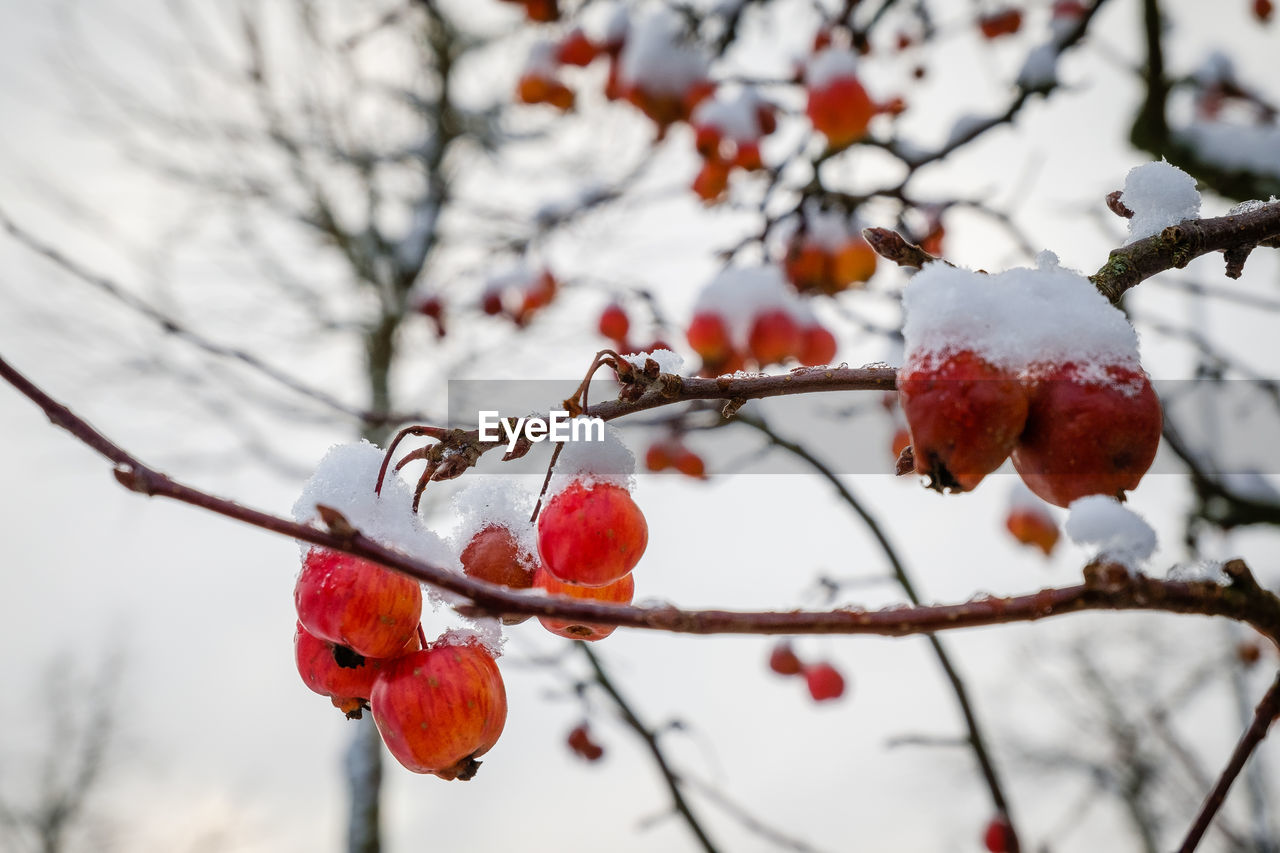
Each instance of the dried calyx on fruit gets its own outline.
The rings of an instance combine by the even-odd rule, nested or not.
[[[1124,315],[1108,303],[1084,276],[1059,266],[1052,253],[1042,253],[1037,268],[985,275],[934,262],[914,278],[904,293],[906,360],[899,373],[899,395],[911,437],[916,470],[937,490],[968,491],[1012,455],[1015,467],[1029,488],[1044,500],[1062,507],[1087,494],[1119,496],[1136,487],[1153,460],[1160,439],[1161,405],[1139,363],[1136,335]]]

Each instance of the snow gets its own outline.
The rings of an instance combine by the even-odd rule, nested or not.
[[[397,475],[388,472],[380,496],[373,491],[385,451],[366,441],[356,443],[332,446],[320,461],[293,508],[294,518],[301,524],[311,523],[317,519],[316,504],[323,504],[338,510],[360,532],[383,545],[422,561],[452,571],[462,571],[457,556],[445,542],[429,530],[412,509],[412,491],[407,483]]]
[[[765,311],[778,310],[784,311],[803,326],[809,316],[801,300],[790,287],[781,269],[773,264],[759,267],[728,268],[722,271],[705,286],[695,302],[693,313],[714,313],[721,317],[731,340],[736,348],[745,350],[751,327],[757,316]]]
[[[759,139],[762,134],[758,112],[763,102],[751,89],[742,89],[732,94],[727,94],[721,89],[716,92],[714,97],[703,100],[691,115],[690,123],[696,127],[716,128],[723,138],[736,142],[751,142]]]
[[[630,30],[620,57],[619,78],[622,83],[632,85],[652,94],[682,96],[696,84],[707,79],[709,63],[702,53],[681,40],[681,26],[679,18],[667,9],[654,9]]]
[[[823,89],[835,79],[856,77],[858,60],[856,55],[851,49],[842,47],[828,47],[814,55],[807,65],[805,71],[805,84],[811,90]]]
[[[1280,124],[1258,126],[1228,121],[1204,121],[1193,122],[1177,132],[1178,139],[1194,148],[1199,158],[1216,166],[1231,170],[1243,170],[1280,176]]]
[[[558,66],[556,58],[556,45],[548,40],[539,40],[533,44],[526,60],[523,73],[529,75],[550,79],[555,76]]]
[[[1097,546],[1097,558],[1110,560],[1133,570],[1152,555],[1156,549],[1157,539],[1154,529],[1135,512],[1114,498],[1106,495],[1092,495],[1077,500],[1070,505],[1068,518],[1064,527],[1067,534],[1076,544]]]
[[[500,292],[508,289],[527,290],[536,282],[542,272],[522,263],[521,265],[510,266],[491,275],[486,281],[484,293]]]
[[[1243,201],[1231,207],[1228,211],[1227,215],[1232,216],[1253,212],[1265,208],[1270,204],[1274,204],[1278,202],[1277,197],[1273,196],[1266,202],[1256,199]]]
[[[575,482],[581,482],[588,487],[597,483],[613,483],[629,490],[634,486],[635,457],[623,441],[619,430],[611,425],[605,424],[605,441],[572,441],[563,443],[546,495],[546,501]]]
[[[1126,245],[1160,233],[1166,228],[1184,221],[1199,218],[1201,199],[1193,178],[1185,172],[1162,160],[1137,166],[1128,172],[1120,200],[1135,215],[1129,219],[1129,238]]]
[[[661,373],[680,375],[684,365],[684,360],[679,354],[667,349],[660,349],[649,352],[644,352],[624,355],[623,359],[642,371],[647,359],[652,359],[656,362]]]
[[[457,552],[461,553],[476,533],[490,525],[505,527],[512,533],[520,549],[531,557],[537,553],[535,528],[530,520],[535,499],[516,479],[495,475],[468,477],[466,484],[452,497],[452,506],[458,521],[449,539]]]
[[[433,648],[439,646],[457,646],[478,643],[495,658],[501,657],[506,638],[503,636],[501,622],[495,618],[481,618],[475,620],[475,628],[453,628],[446,631],[429,645]]]
[[[1229,580],[1225,572],[1223,563],[1215,560],[1204,559],[1196,561],[1180,563],[1171,567],[1167,574],[1167,579],[1171,581],[1184,582],[1204,582],[1220,584],[1227,584]]]
[[[1017,77],[1017,84],[1025,89],[1038,89],[1050,87],[1057,82],[1057,62],[1060,52],[1060,46],[1055,42],[1051,42],[1036,47],[1030,51]]]
[[[1136,333],[1123,314],[1100,295],[1083,274],[1060,266],[1054,254],[1042,251],[1036,268],[1016,268],[993,274],[984,274],[938,262],[931,263],[911,279],[903,293],[905,359],[909,362],[947,355],[968,348],[996,365],[1015,372],[1031,369],[1038,365],[1075,362],[1086,380],[1109,381],[1103,368],[1111,365],[1140,371]]]
[[[851,241],[853,234],[861,232],[855,227],[851,218],[836,210],[824,211],[813,203],[805,203],[804,214],[807,236],[810,241],[831,252],[838,251]]]

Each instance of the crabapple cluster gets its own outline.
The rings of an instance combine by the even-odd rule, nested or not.
[[[470,779],[479,765],[476,759],[494,746],[506,722],[506,691],[492,654],[477,641],[447,634],[424,647],[420,625],[422,605],[421,588],[412,580],[359,557],[315,547],[306,553],[295,590],[298,623],[295,638],[295,659],[304,683],[313,691],[326,696],[351,718],[368,708],[389,751],[408,769],[449,779]]]
[[[876,271],[878,256],[862,236],[860,231],[850,219],[835,212],[806,208],[798,226],[788,241],[784,264],[787,279],[798,293],[832,295],[860,285],[868,281]]]
[[[593,740],[588,724],[584,722],[572,729],[566,739],[568,745],[573,752],[585,760],[591,762],[600,760],[604,754],[604,748]]]
[[[818,702],[836,699],[842,696],[845,690],[845,680],[837,668],[828,662],[803,663],[795,653],[790,643],[784,640],[776,644],[770,653],[769,666],[774,673],[786,676],[803,676],[808,690],[812,698]]]
[[[653,443],[646,451],[645,462],[646,469],[655,473],[670,469],[699,480],[705,478],[705,464],[701,456],[688,448],[677,435]]]
[[[553,300],[558,290],[558,282],[551,272],[545,269],[538,270],[519,267],[490,278],[484,289],[481,300],[483,313],[494,316],[506,316],[517,326],[521,327],[527,324],[535,313],[549,305]]]
[[[747,88],[727,95],[721,92],[702,101],[689,117],[694,131],[696,149],[704,164],[692,183],[693,190],[704,201],[711,202],[721,199],[728,187],[731,170],[756,171],[764,168],[760,147],[761,139],[777,129],[776,107]]]
[[[622,305],[616,301],[610,303],[602,310],[597,326],[599,333],[610,341],[617,353],[625,356],[673,349],[663,340],[656,340],[645,346],[633,343],[630,338],[633,328],[630,318]]]
[[[1138,360],[1135,333],[1122,314],[1103,299],[1085,277],[1061,268],[1045,253],[1038,269],[1019,269],[989,276],[932,263],[912,280],[904,296],[906,359],[898,375],[898,394],[910,433],[915,469],[937,490],[969,491],[1009,457],[1028,488],[1045,501],[1063,507],[1086,495],[1101,494],[1119,497],[1136,486],[1152,462],[1160,439],[1162,416],[1159,401]]]
[[[753,269],[732,269],[722,272],[699,294],[686,334],[689,345],[702,358],[704,374],[715,375],[734,372],[753,365],[761,367],[794,358],[803,365],[814,366],[829,363],[836,355],[836,339],[817,319],[811,308],[790,289],[778,268],[769,266]]]

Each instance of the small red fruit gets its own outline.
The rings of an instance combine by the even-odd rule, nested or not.
[[[866,136],[871,118],[878,112],[878,108],[855,76],[835,77],[820,88],[809,90],[806,112],[815,129],[826,136],[830,147],[834,149],[842,148]]]
[[[590,486],[578,481],[553,496],[543,508],[538,519],[538,548],[544,566],[551,575],[564,582],[589,586],[602,586],[616,581],[629,573],[640,559],[647,545],[648,531],[644,516],[625,488],[609,483],[596,483]]]
[[[997,469],[1010,454],[1028,419],[1028,395],[1026,389],[1010,372],[991,363],[969,349],[942,356],[930,356],[910,362],[899,371],[898,392],[913,447],[916,472],[930,478],[930,487],[939,490],[970,491],[989,473]]]
[[[827,271],[829,258],[826,252],[819,246],[804,240],[796,240],[789,248],[784,263],[785,271],[788,279],[799,292],[815,291],[820,292],[829,292],[828,283],[829,277]]]
[[[1022,22],[1022,11],[1016,8],[1008,8],[981,17],[978,22],[980,30],[985,38],[989,40],[1016,33],[1020,29]]]
[[[772,671],[778,674],[787,676],[800,674],[803,669],[801,662],[794,652],[790,644],[786,641],[781,641],[776,644],[771,652],[769,660],[769,666]]]
[[[729,165],[717,158],[706,160],[694,179],[692,186],[693,191],[705,202],[711,203],[716,201],[724,194],[728,187],[730,169]]]
[[[358,719],[370,696],[374,681],[389,659],[366,658],[346,647],[317,638],[308,632],[299,621],[296,625],[295,642],[295,661],[300,675],[305,685],[314,692],[331,698],[334,705],[345,712],[348,717]],[[401,650],[402,654],[416,651],[421,646],[415,633],[411,641]]]
[[[675,455],[673,465],[681,474],[698,479],[705,478],[705,464],[699,455],[682,446]]]
[[[1045,511],[1032,507],[1013,507],[1007,516],[1006,525],[1010,533],[1018,542],[1040,548],[1046,557],[1050,555],[1060,536],[1058,527],[1053,518]]]
[[[797,356],[800,363],[806,366],[815,366],[831,364],[837,352],[837,343],[831,332],[819,325],[814,325],[803,329],[801,333],[801,343]]]
[[[605,603],[631,604],[634,594],[634,578],[630,573],[609,585],[592,587],[560,582],[542,567],[535,575],[534,588],[543,589],[549,595]],[[566,638],[588,641],[597,641],[608,636],[614,632],[616,626],[576,622],[559,618],[539,616],[539,621],[550,632]]]
[[[558,45],[556,51],[556,60],[562,64],[584,67],[590,64],[599,53],[599,49],[583,32],[580,28],[574,28]]]
[[[629,329],[629,319],[624,309],[618,303],[611,303],[603,310],[598,323],[599,333],[614,342],[622,342],[626,340]]]
[[[502,525],[490,524],[475,533],[460,555],[460,560],[464,573],[470,577],[515,589],[526,589],[531,588],[537,561],[533,555],[523,551],[511,530]],[[520,624],[528,619],[529,615],[508,615],[502,617],[502,622],[509,625]]]
[[[879,257],[865,240],[858,236],[840,248],[833,257],[832,266],[833,292],[843,291],[854,285],[866,282],[875,274]]]
[[[1254,0],[1253,5],[1253,14],[1258,21],[1265,24],[1269,22],[1274,12],[1274,5],[1272,0]]]
[[[838,670],[828,663],[820,663],[803,667],[803,672],[810,694],[815,701],[825,701],[838,698],[844,694],[845,682]]]
[[[504,684],[492,655],[475,641],[455,644],[445,640],[390,662],[374,682],[370,703],[374,720],[390,752],[411,772],[432,773],[444,779],[472,779],[480,763],[476,760],[495,744],[505,725],[507,703]]]
[[[721,364],[731,357],[733,349],[725,323],[719,314],[708,312],[701,312],[693,315],[686,334],[689,345],[705,362],[712,364]]]
[[[594,762],[603,757],[604,749],[591,738],[590,729],[586,723],[582,723],[573,729],[567,737],[567,742],[571,750],[579,756],[588,761]]]
[[[732,165],[747,171],[755,171],[763,169],[764,165],[758,141],[738,141],[736,145],[736,152]]]
[[[388,658],[400,652],[414,635],[420,620],[422,603],[421,588],[416,581],[367,560],[340,552],[322,548],[313,548],[306,555],[295,589],[295,601],[299,622],[312,634],[320,639],[346,646],[365,657]]]
[[[647,470],[654,472],[660,472],[672,466],[673,461],[670,449],[666,442],[656,442],[649,447],[646,453],[645,461]]]
[[[1086,495],[1101,494],[1122,498],[1125,491],[1135,489],[1155,457],[1161,436],[1162,418],[1161,406],[1146,374],[1116,365],[1105,368],[1106,378],[1097,382],[1073,362],[1038,371],[1033,383],[1025,430],[1011,453],[1015,467],[1030,490],[1049,503],[1063,507]]]
[[[749,332],[748,343],[751,354],[760,365],[779,363],[794,355],[800,350],[802,341],[799,327],[787,312],[780,310],[768,310],[757,315]]]
[[[1008,853],[1012,846],[1012,828],[1007,818],[1002,815],[997,815],[987,825],[984,835],[984,844],[989,853]]]

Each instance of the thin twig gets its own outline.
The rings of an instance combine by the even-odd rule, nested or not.
[[[969,733],[968,740],[996,809],[1009,823],[1009,853],[1017,853],[1021,847],[1001,781],[965,684],[940,638],[930,634],[927,638],[953,692]],[[863,504],[830,468],[801,445],[783,438],[762,421],[739,414],[737,421],[751,427],[768,437],[772,444],[793,454],[807,463],[834,487],[840,497],[861,519],[885,555],[895,578],[909,600],[918,607],[922,603],[914,584],[904,564],[876,519]]]
[[[1280,672],[1256,708],[1253,720],[1240,739],[1228,763],[1202,805],[1180,848],[1178,853],[1191,853],[1196,849],[1224,800],[1232,784],[1243,768],[1250,755],[1266,735],[1270,726],[1280,715]]]
[[[680,780],[670,766],[660,746],[657,734],[642,722],[630,704],[622,695],[612,681],[587,642],[577,641],[578,645],[591,666],[596,681],[615,704],[624,721],[644,742],[662,775],[672,799],[673,805],[695,836],[701,848],[709,853],[715,853],[716,848],[705,829],[694,814],[680,787]]]

